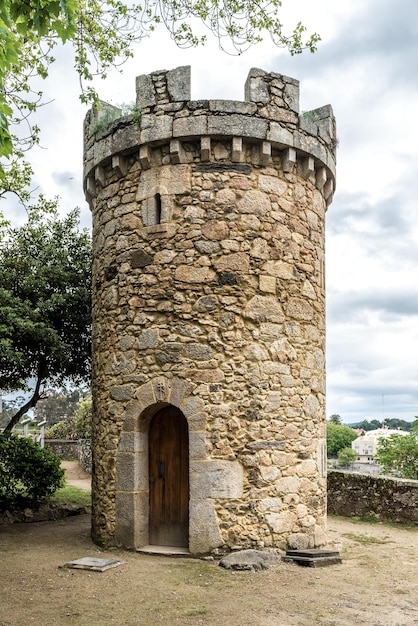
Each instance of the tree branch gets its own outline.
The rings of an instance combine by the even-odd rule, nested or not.
[[[34,407],[37,403],[43,396],[40,390],[41,385],[43,381],[43,376],[40,371],[36,384],[35,389],[32,396],[25,404],[21,406],[4,429],[4,432],[11,432],[14,427],[19,421],[20,419],[29,409]]]

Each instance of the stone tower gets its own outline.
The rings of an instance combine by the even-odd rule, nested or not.
[[[241,547],[320,547],[326,541],[324,228],[326,210],[334,190],[336,133],[330,105],[299,115],[299,81],[253,68],[245,84],[245,101],[191,100],[189,66],[137,77],[135,113],[106,123],[120,113],[108,104],[85,118],[84,189],[93,214],[94,271],[93,476],[93,538],[100,543],[138,548],[153,544],[179,546],[196,554]]]

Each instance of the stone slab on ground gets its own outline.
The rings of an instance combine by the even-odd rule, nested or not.
[[[111,559],[88,557],[85,557],[65,563],[62,567],[65,568],[75,569],[79,569],[102,572],[112,568],[117,567],[123,564],[123,562],[115,559]]]

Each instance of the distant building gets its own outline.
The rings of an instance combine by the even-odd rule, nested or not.
[[[352,442],[352,448],[357,456],[357,463],[373,463],[377,450],[378,443],[381,438],[386,438],[394,434],[407,435],[408,431],[397,430],[384,428],[380,428],[364,433],[366,434],[360,436]]]

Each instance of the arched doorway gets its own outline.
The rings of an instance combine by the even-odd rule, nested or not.
[[[169,405],[159,410],[151,420],[149,428],[149,544],[154,545],[161,545],[177,547],[188,547],[189,541],[189,442],[188,423],[182,412],[176,407]]]

